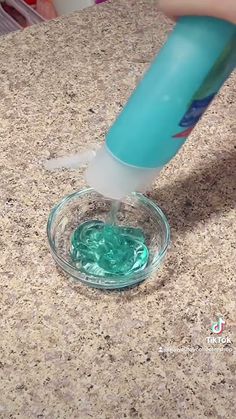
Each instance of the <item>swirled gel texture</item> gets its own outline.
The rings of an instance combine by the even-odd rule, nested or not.
[[[80,270],[86,274],[101,277],[114,276],[126,276],[143,270],[147,265],[149,257],[149,252],[146,244],[144,235],[141,229],[132,227],[127,227],[103,223],[102,221],[94,220],[83,222],[73,233],[71,239],[71,257],[73,261]]]

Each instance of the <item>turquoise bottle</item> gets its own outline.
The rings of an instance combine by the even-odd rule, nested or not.
[[[132,191],[143,190],[152,182],[162,168],[176,155],[199,120],[219,90],[236,66],[236,25],[215,18],[203,17],[182,17],[139,84],[121,113],[108,132],[104,146],[99,151],[87,170],[87,177],[89,184],[102,194],[111,198],[120,199]]]

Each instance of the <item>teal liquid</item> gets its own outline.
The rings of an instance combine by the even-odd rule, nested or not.
[[[99,277],[122,276],[127,276],[143,270],[147,265],[149,257],[149,253],[142,230],[138,228],[120,226],[115,224],[115,217],[112,211],[107,223],[97,220],[93,220],[82,223],[73,233],[71,239],[71,257],[73,261],[80,270],[86,274]]]

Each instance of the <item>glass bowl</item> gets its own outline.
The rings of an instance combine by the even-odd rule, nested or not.
[[[80,270],[77,263],[73,262],[70,251],[71,245],[71,237],[77,227],[84,222],[95,219],[105,222],[107,221],[111,210],[112,201],[90,188],[68,195],[53,208],[49,216],[47,227],[47,234],[51,252],[55,261],[62,269],[66,273],[85,284],[93,287],[105,289],[120,289],[136,285],[148,278],[157,270],[166,253],[170,240],[170,228],[167,220],[161,209],[152,201],[140,193],[134,193],[122,200],[120,208],[117,214],[117,225],[135,227],[142,229],[149,251],[149,259],[146,267],[141,271],[118,277],[111,276],[101,277],[86,274]]]

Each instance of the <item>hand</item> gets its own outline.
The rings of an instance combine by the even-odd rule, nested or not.
[[[236,24],[236,0],[158,0],[158,4],[159,10],[166,14],[168,16],[174,19],[180,16],[188,15],[197,16],[212,16],[218,18],[224,19]]]

